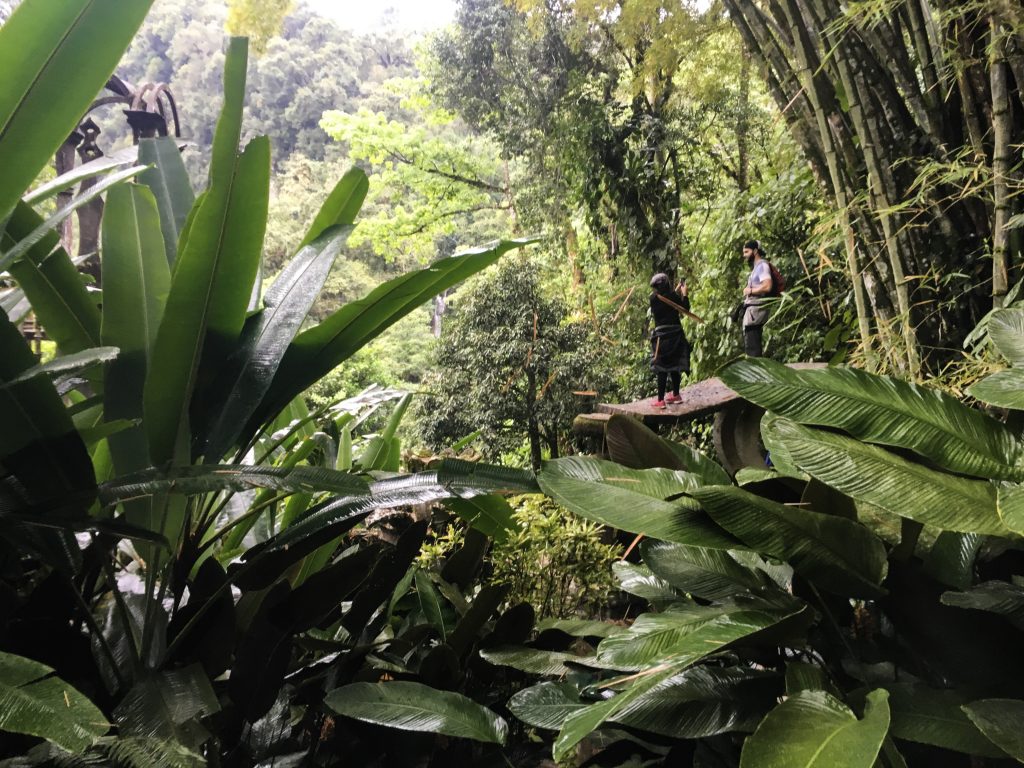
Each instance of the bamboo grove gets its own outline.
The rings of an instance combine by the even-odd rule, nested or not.
[[[1024,11],[1015,0],[866,0],[844,4],[836,0],[723,0],[751,56],[761,66],[769,91],[822,184],[834,198],[842,247],[853,286],[862,343],[874,364],[912,375],[947,360],[991,305],[1001,306],[1020,263],[1021,145],[1024,140],[1024,108],[1019,91],[1024,84]]]

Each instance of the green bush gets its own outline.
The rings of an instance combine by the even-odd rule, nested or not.
[[[509,603],[530,603],[540,618],[598,617],[616,585],[611,573],[611,566],[622,555],[622,548],[615,544],[605,544],[603,527],[574,515],[544,496],[528,495],[514,499],[514,518],[520,527],[504,541],[496,543],[492,550],[493,582],[509,586]]]

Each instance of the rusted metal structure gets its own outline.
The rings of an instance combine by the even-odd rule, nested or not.
[[[104,106],[122,104],[126,107],[123,111],[132,133],[133,144],[137,145],[141,139],[168,135],[181,136],[180,120],[175,100],[167,84],[147,82],[137,87],[115,75],[107,81],[103,95],[95,100],[82,118],[76,130],[72,132],[55,156],[56,173],[60,175],[73,169],[77,159],[83,164],[104,156],[96,140],[103,129],[92,119],[92,113]],[[78,209],[79,234],[78,255],[94,254],[98,251],[99,228],[104,203],[98,198]],[[81,270],[93,276],[98,285],[100,278],[99,259],[93,255],[83,265]],[[71,219],[66,219],[62,227],[61,238],[66,250],[71,251]],[[58,207],[68,203],[77,193],[73,188],[58,195]],[[79,195],[95,183],[96,179],[86,179],[77,191]]]

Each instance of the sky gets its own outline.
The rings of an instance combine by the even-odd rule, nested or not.
[[[455,0],[306,0],[307,4],[318,13],[331,18],[341,25],[359,32],[367,32],[379,27],[385,11],[394,8],[397,26],[404,31],[413,32],[431,32],[450,23],[454,20]]]

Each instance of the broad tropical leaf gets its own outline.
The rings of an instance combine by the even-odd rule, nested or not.
[[[69,0],[56,3],[45,0],[27,0],[20,4],[0,30],[0,69],[4,74],[5,87],[0,90],[0,168],[4,168],[0,186],[0,220],[4,219],[24,192],[66,139],[108,79],[150,8],[153,0]]]
[[[703,484],[727,484],[731,481],[724,469],[712,460],[690,447],[669,441],[660,437],[634,418],[620,415],[611,415],[606,428],[606,438],[611,459],[616,463],[635,469],[663,468],[688,472],[700,478]]]
[[[961,608],[985,611],[1002,616],[1019,629],[1024,630],[1024,587],[1001,581],[986,581],[967,591],[961,592],[945,592],[940,599],[943,604]]]
[[[589,457],[573,456],[545,462],[545,470],[550,469],[552,473],[626,490],[656,499],[669,500],[686,505],[695,510],[700,508],[689,500],[686,495],[705,484],[700,476],[686,471],[661,468],[641,469],[630,469],[617,463]]]
[[[150,469],[118,478],[100,487],[100,501],[105,505],[112,505],[127,499],[170,493],[187,495],[202,494],[227,490],[240,491],[256,488],[265,488],[296,493],[332,493],[351,496],[366,493],[369,487],[365,479],[357,475],[321,467],[309,466],[284,467],[231,464],[227,465],[204,465],[173,467],[166,470]]]
[[[262,406],[252,420],[257,423],[277,413],[292,399],[426,300],[455,285],[497,261],[506,252],[537,241],[533,238],[499,242],[437,261],[428,268],[411,272],[382,284],[363,299],[345,305],[316,326],[299,334],[288,348]]]
[[[80,372],[102,363],[111,361],[117,358],[120,352],[119,348],[115,346],[106,346],[83,350],[79,352],[63,355],[33,366],[2,386],[9,386],[27,381],[35,376],[52,376]]]
[[[683,595],[667,581],[656,575],[646,565],[630,563],[626,561],[618,561],[613,564],[613,574],[619,585],[619,589],[625,592],[642,598],[657,607],[675,603],[683,599]]]
[[[110,188],[131,178],[144,170],[144,166],[135,166],[112,174],[90,187],[36,226],[33,230],[22,236],[8,249],[0,255],[0,272],[10,269],[11,265],[23,258],[32,251],[34,247],[53,233],[59,224],[74,214],[74,212],[95,199]]]
[[[139,164],[152,166],[139,176],[139,182],[149,187],[155,198],[158,207],[167,263],[173,265],[177,256],[179,240],[189,214],[193,207],[195,198],[177,141],[168,137],[141,140],[138,149]]]
[[[877,506],[889,512],[944,530],[1007,536],[1011,533],[1002,523],[997,513],[995,487],[989,483],[944,473],[907,460],[888,451],[839,434],[803,427],[785,419],[777,419],[765,428],[784,442],[794,462],[803,470],[822,482],[857,500]]]
[[[732,549],[741,545],[702,513],[693,509],[692,501],[666,502],[629,489],[594,481],[593,465],[558,460],[546,462],[538,476],[538,482],[545,493],[567,509],[587,519],[627,531],[669,541],[717,549]]]
[[[508,702],[509,710],[521,721],[533,727],[550,730],[559,730],[569,716],[587,708],[589,704],[581,701],[576,686],[567,682],[545,682],[517,692]]]
[[[144,392],[147,435],[152,460],[156,463],[189,459],[185,452],[190,441],[189,412],[202,358],[215,360],[236,339],[241,330],[261,253],[269,184],[269,143],[264,139],[254,139],[239,158],[238,154],[247,57],[246,40],[231,38],[224,68],[225,101],[214,138],[208,191],[197,200],[184,247],[176,262],[163,320],[159,327]]]
[[[742,751],[741,768],[829,768],[842,765],[846,768],[873,768],[889,727],[890,715],[886,690],[876,690],[867,695],[864,719],[860,720],[843,704],[825,691],[803,691],[791,696],[769,713],[753,735],[746,740]]]
[[[23,202],[29,205],[35,205],[73,187],[81,181],[106,174],[124,166],[136,164],[139,154],[138,148],[133,145],[74,167],[70,170],[36,188],[22,198]],[[143,166],[148,165],[146,160],[137,163]]]
[[[690,664],[740,639],[774,625],[803,609],[803,603],[790,599],[778,605],[750,599],[739,600],[708,606],[682,603],[663,613],[640,615],[628,631],[603,639],[598,647],[598,661],[623,669],[640,670],[653,666],[682,660]]]
[[[562,677],[572,671],[570,667],[566,666],[567,662],[579,663],[585,666],[591,666],[590,662],[598,663],[595,657],[582,657],[571,653],[522,647],[498,647],[479,651],[481,657],[492,665],[509,667],[533,675]],[[601,664],[600,668],[609,668]]]
[[[706,666],[698,666],[666,680],[632,702],[613,718],[613,722],[675,739],[697,739],[735,731],[752,732],[777,699],[780,687],[780,677],[770,673]]]
[[[182,744],[186,749],[197,750],[207,737],[205,730],[198,726],[200,719],[220,711],[220,704],[207,675],[198,663],[184,668],[154,673],[141,679],[131,688],[113,712],[121,734],[152,738]]]
[[[71,259],[60,245],[59,235],[51,229],[25,256],[10,266],[10,272],[30,302],[37,318],[64,355],[100,345],[100,313],[95,300],[88,292],[81,276]],[[2,244],[6,247],[27,236],[42,224],[42,218],[29,206],[19,202],[8,221]]]
[[[964,693],[954,690],[935,690],[922,685],[906,684],[885,685],[889,692],[892,715],[891,732],[897,738],[940,747],[963,753],[988,757],[1005,757],[1004,753],[987,739],[961,708],[972,701]]]
[[[445,507],[460,517],[469,525],[498,542],[507,540],[510,532],[516,530],[517,524],[514,519],[512,507],[503,497],[495,495],[482,495],[467,499],[457,498],[449,499],[444,502]]]
[[[989,337],[1001,354],[1013,365],[1024,365],[1024,309],[1014,308],[1004,308],[992,312],[988,318],[987,326]]]
[[[51,381],[43,376],[34,376],[19,383],[10,383],[35,366],[36,361],[17,328],[0,311],[0,424],[0,462],[6,470],[17,478],[26,495],[23,501],[37,504],[52,500],[76,499],[87,508],[95,489],[95,479],[91,461],[83,443]]]
[[[1015,410],[1024,410],[1024,370],[1017,368],[1012,368],[989,375],[967,389],[969,395],[985,403],[999,407]]]
[[[219,395],[212,404],[216,417],[208,429],[207,443],[202,452],[209,462],[217,461],[236,443],[245,425],[263,398],[290,343],[306,318],[350,232],[350,227],[330,229],[300,251],[282,271],[264,297],[264,309],[247,320],[236,353],[226,362],[224,380],[214,386]]]
[[[26,734],[43,738],[71,752],[79,753],[95,743],[110,727],[100,710],[80,692],[53,674],[52,668],[27,658],[0,652],[0,731]]]
[[[353,225],[368,191],[368,180],[364,171],[358,168],[352,168],[342,176],[319,210],[303,240],[299,245],[299,250],[320,238],[331,227]]]
[[[953,397],[937,389],[923,387],[894,378],[878,376],[852,368],[795,370],[770,360],[761,358],[738,361],[723,371],[723,381],[748,400],[798,423],[842,429],[862,441],[911,450],[954,472],[988,478],[1014,479],[1022,475],[1017,465],[1022,453],[1022,444],[1006,426],[983,413],[966,406]]]
[[[997,488],[997,512],[1000,519],[1006,528],[1020,536],[1024,536],[1024,485],[1007,483],[998,483]]]
[[[538,622],[537,627],[538,633],[550,629],[557,630],[576,637],[597,637],[602,638],[625,631],[625,627],[617,623],[576,619],[546,619]]]
[[[1019,762],[1024,763],[1024,730],[1020,727],[1024,720],[1024,701],[1007,699],[986,699],[973,702],[961,707],[977,728],[997,746]]]
[[[942,583],[957,589],[967,589],[974,580],[974,566],[978,552],[986,538],[978,534],[958,533],[943,531],[937,538],[925,559],[924,568],[926,573]]]
[[[749,569],[738,562],[726,551],[695,547],[654,540],[641,542],[640,549],[644,563],[657,575],[682,591],[708,599],[724,599],[749,590],[774,586],[774,582],[763,573]]]
[[[326,705],[340,714],[360,720],[403,730],[428,732],[491,743],[504,744],[507,737],[507,723],[490,710],[459,694],[437,690],[419,683],[397,681],[384,683],[353,683],[331,691],[325,698]]]
[[[757,551],[789,562],[796,571],[822,587],[838,593],[866,597],[882,595],[883,591],[879,586],[886,573],[886,552],[883,543],[866,528],[850,520],[777,503],[735,487],[720,486],[698,490],[693,493],[715,521],[750,547]]]

